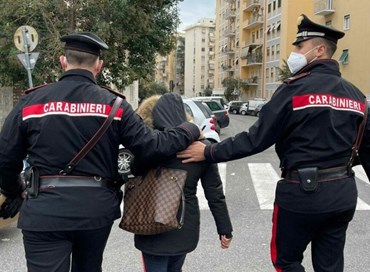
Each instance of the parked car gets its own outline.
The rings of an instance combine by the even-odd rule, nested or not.
[[[185,110],[194,120],[194,121],[203,131],[205,138],[214,143],[220,141],[219,133],[216,131],[217,127],[217,120],[210,110],[203,102],[199,101],[195,101],[191,99],[183,99]]]
[[[200,101],[194,101],[190,99],[183,99],[185,111],[194,119],[194,121],[203,131],[205,138],[214,143],[216,142],[220,142],[219,132],[216,131],[216,130],[220,131],[220,129],[217,125],[217,120],[215,116],[207,106]],[[126,175],[129,177],[131,177],[130,164],[134,156],[130,151],[130,150],[121,145],[120,145],[119,149],[118,160],[118,173]]]
[[[242,104],[246,103],[246,101],[230,101],[228,105],[228,112],[235,114],[239,114],[240,106],[241,108]]]
[[[224,97],[220,96],[216,96],[216,95],[214,96],[207,96],[197,97],[193,97],[193,99],[202,100],[211,100],[216,101],[220,104],[221,104],[224,109],[228,108],[227,107],[227,101]]]
[[[255,116],[259,116],[259,113],[262,108],[265,104],[266,103],[262,103],[260,104],[255,108],[254,113]]]
[[[248,102],[244,103],[240,108],[239,112],[243,115],[256,115],[256,109],[260,104],[264,105],[266,102],[267,101],[259,100],[248,100]]]
[[[119,148],[118,161],[118,172],[121,174],[131,175],[130,168],[130,164],[133,157],[133,154],[126,148],[122,145],[121,144]]]
[[[204,102],[209,108],[216,117],[217,119],[218,125],[219,123],[220,128],[224,128],[228,126],[230,121],[229,114],[228,116],[228,111],[218,102],[215,100],[201,99],[195,98],[195,100]]]

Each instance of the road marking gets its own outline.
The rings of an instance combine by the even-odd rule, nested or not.
[[[249,163],[248,165],[250,173],[257,196],[261,210],[272,210],[275,197],[275,190],[277,182],[280,178],[270,163]]]
[[[204,191],[202,186],[200,180],[198,181],[197,194],[199,204],[199,208],[202,210],[209,210],[208,203],[205,197]],[[221,179],[222,180],[224,193],[226,192],[226,163],[218,163],[218,166]]]
[[[355,173],[356,178],[357,178],[369,185],[369,180],[362,166],[360,165],[353,167],[353,169]]]
[[[260,206],[261,210],[272,210],[274,201],[275,193],[276,183],[280,178],[270,163],[250,163],[248,164],[251,175],[252,180],[257,196]],[[357,166],[355,170],[357,178],[365,182],[368,182],[368,180],[365,172],[361,166]],[[370,206],[366,202],[359,198],[358,197],[356,210],[370,210]]]
[[[250,177],[253,183],[254,188],[256,193],[259,204],[261,210],[272,210],[275,197],[276,182],[281,178],[270,163],[248,163],[250,173]],[[209,210],[208,203],[205,197],[204,192],[200,181],[198,181],[197,194],[199,205],[200,210]],[[227,174],[227,163],[218,163],[219,171],[223,185],[224,192],[226,192]],[[355,166],[354,170],[356,174],[356,178],[361,180],[369,185],[369,181],[364,170],[361,166]],[[358,197],[356,210],[370,210],[370,205]],[[122,212],[123,205],[121,205],[121,210]],[[235,175],[234,173],[229,175]]]
[[[357,203],[356,210],[370,210],[370,205],[369,205],[359,198],[357,198]]]

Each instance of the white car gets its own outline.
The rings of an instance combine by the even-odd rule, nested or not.
[[[217,122],[215,119],[215,117],[207,106],[203,102],[199,101],[194,101],[190,99],[183,99],[185,111],[192,117],[194,121],[202,130],[206,139],[213,143],[220,142],[220,137],[217,131]],[[123,174],[130,175],[130,163],[133,157],[133,155],[128,149],[121,145],[120,145],[119,149],[118,162],[118,173]]]
[[[217,131],[217,122],[214,116],[210,110],[207,105],[200,101],[195,101],[191,99],[183,99],[185,110],[193,119],[194,121],[202,130],[206,139],[213,143],[220,142],[220,137]]]

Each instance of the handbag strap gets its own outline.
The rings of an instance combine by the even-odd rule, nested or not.
[[[368,104],[366,98],[365,100],[364,107],[365,105],[364,113],[364,117],[358,128],[357,135],[354,143],[352,147],[352,150],[350,159],[348,163],[348,168],[350,169],[352,166],[355,159],[358,155],[358,150],[360,146],[364,132],[367,121],[368,116]]]
[[[183,226],[184,222],[185,212],[185,197],[183,189],[180,184],[179,184],[177,180],[175,181],[177,185],[181,191],[181,201],[182,205],[181,206],[181,212],[179,221],[179,225],[182,226]]]
[[[96,132],[93,136],[76,155],[65,167],[64,169],[60,171],[61,176],[62,175],[66,175],[70,173],[76,166],[87,154],[96,144],[101,138],[107,130],[112,122],[116,113],[118,110],[123,100],[121,97],[117,97],[108,116],[101,126]]]
[[[184,191],[181,185],[180,183],[179,185],[178,179],[176,179],[174,180],[176,184],[181,192],[181,211],[180,215],[179,222],[180,227],[182,227],[184,223],[185,213],[185,204],[186,204],[185,200],[185,196]],[[156,174],[158,177],[162,168],[159,166],[156,170]]]

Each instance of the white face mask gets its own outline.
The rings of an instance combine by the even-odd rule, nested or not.
[[[307,60],[305,56],[316,48],[315,46],[314,48],[313,48],[304,54],[292,52],[291,53],[287,61],[288,66],[291,72],[294,74],[300,70],[305,66],[308,64]],[[314,58],[314,59],[309,62],[311,62],[317,59],[317,57]]]

